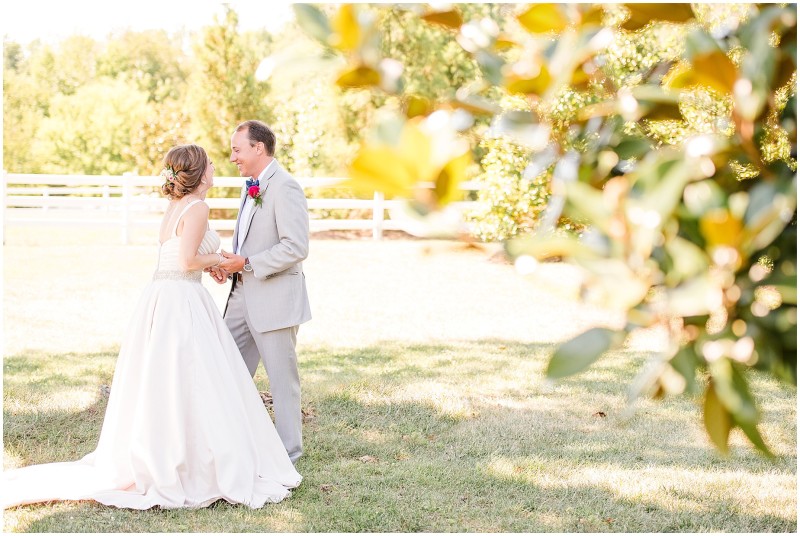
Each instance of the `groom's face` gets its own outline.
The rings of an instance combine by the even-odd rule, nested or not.
[[[256,177],[261,171],[261,169],[256,169],[261,161],[263,153],[260,149],[262,144],[251,145],[247,131],[236,131],[231,138],[231,152],[230,161],[236,165],[241,176],[248,177]]]

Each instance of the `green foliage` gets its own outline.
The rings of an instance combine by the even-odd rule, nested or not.
[[[44,111],[47,107],[49,95],[24,68],[24,60],[17,58],[7,62],[3,75],[3,141],[4,169],[10,172],[23,172],[32,173],[41,172],[42,167],[34,151],[34,142],[39,125],[44,117]]]
[[[339,101],[341,91],[331,83],[334,76],[334,66],[323,63],[318,66],[314,76],[309,76],[306,69],[289,69],[271,79],[270,101],[272,105],[273,123],[278,143],[275,151],[281,163],[293,174],[304,177],[323,176],[344,176],[346,163],[354,152],[353,144],[347,139]],[[274,38],[274,49],[279,50],[291,49],[296,54],[311,54],[318,50],[314,42],[295,27],[290,27]]]
[[[383,56],[395,59],[403,64],[402,85],[406,94],[419,96],[434,101],[445,101],[453,98],[457,88],[481,78],[479,66],[469,54],[453,40],[450,31],[442,26],[428,23],[422,20],[417,13],[410,10],[392,9],[380,9],[377,15],[378,19],[376,26],[381,35],[381,51]],[[498,11],[498,6],[489,4],[477,4],[466,7],[472,16],[478,18],[490,16]]]
[[[468,216],[473,226],[473,231],[481,240],[488,241],[504,240],[522,233],[529,232],[535,229],[541,212],[545,209],[549,195],[549,175],[546,170],[531,179],[524,178],[524,170],[528,167],[530,150],[504,137],[500,136],[483,140],[480,145],[486,152],[481,162],[484,172],[478,179],[484,187],[478,193],[478,207]]]
[[[738,427],[761,452],[770,452],[758,429],[759,413],[742,370],[755,365],[796,384],[796,41],[797,11],[791,6],[752,5],[699,10],[700,25],[690,4],[649,4],[614,6],[603,15],[594,5],[539,4],[519,10],[517,20],[531,35],[511,39],[501,35],[499,24],[473,20],[453,25],[455,41],[473,56],[483,75],[482,83],[464,85],[457,92],[462,110],[490,116],[492,143],[484,143],[486,172],[498,175],[496,190],[505,190],[499,215],[484,208],[499,236],[516,232],[522,213],[542,221],[528,237],[508,241],[506,250],[513,258],[565,258],[586,273],[585,297],[626,313],[627,321],[621,332],[589,331],[556,349],[547,372],[553,379],[584,370],[604,352],[619,347],[634,330],[657,327],[668,332],[670,343],[653,357],[634,382],[633,394],[657,397],[693,390],[697,371],[711,376],[706,388],[705,424],[713,443],[726,452],[731,430]],[[349,168],[354,183],[393,194],[416,191],[395,165],[377,166],[378,161],[408,164],[409,146],[400,133],[438,128],[456,147],[465,121],[436,103],[408,121],[379,122]],[[522,173],[537,174],[551,173],[551,193],[547,207],[523,202]],[[378,74],[386,50],[363,38],[357,47],[338,47],[349,59],[369,57]],[[506,111],[488,89],[496,87],[527,96],[530,106]],[[366,78],[360,81],[400,100],[412,98],[382,72],[373,82]],[[561,215],[588,224],[580,237],[569,237],[553,231]],[[417,154],[447,150],[442,141],[423,137],[415,140]],[[425,209],[431,212],[449,201],[435,188],[428,191]],[[327,39],[348,37],[352,30],[333,23]],[[359,36],[382,30],[364,17],[358,27]],[[436,16],[456,21],[458,13]]]
[[[185,97],[188,74],[187,67],[189,59],[182,49],[180,41],[174,37],[170,37],[165,30],[151,30],[139,32],[127,31],[109,41],[103,52],[97,57],[97,75],[125,80],[149,95],[149,100],[156,103],[168,100],[177,100]]]
[[[226,7],[224,18],[212,26],[204,28],[194,47],[195,64],[189,79],[188,104],[191,120],[191,133],[193,140],[206,148],[220,175],[237,175],[237,170],[229,161],[231,136],[234,128],[242,121],[250,119],[259,119],[269,123],[271,119],[271,110],[264,98],[268,90],[268,84],[257,80],[255,74],[259,62],[267,52],[269,43],[262,34],[244,34],[238,30],[238,16],[232,8]]]
[[[51,102],[49,117],[43,119],[37,132],[36,151],[43,172],[50,173],[94,174],[121,174],[135,169],[135,160],[130,151],[130,142],[146,114],[147,94],[132,87],[122,80],[100,79],[77,89],[72,95],[56,95]]]

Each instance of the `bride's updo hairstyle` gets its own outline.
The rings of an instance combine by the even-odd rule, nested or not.
[[[208,165],[208,158],[204,149],[196,144],[177,145],[170,149],[164,159],[164,168],[161,174],[165,181],[161,188],[163,194],[171,199],[179,199],[194,191],[199,185]]]

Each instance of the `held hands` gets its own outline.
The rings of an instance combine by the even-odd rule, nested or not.
[[[205,272],[209,273],[216,282],[220,284],[224,283],[227,279],[228,275],[228,272],[221,268],[217,266],[214,266],[204,269]]]
[[[245,257],[220,250],[225,259],[217,266],[221,269],[229,273],[233,273],[242,271],[245,264]]]

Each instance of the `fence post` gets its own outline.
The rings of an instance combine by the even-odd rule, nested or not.
[[[128,245],[130,240],[130,231],[129,233],[131,204],[132,190],[130,183],[130,179],[133,175],[129,172],[123,173],[122,188],[122,241],[123,245]]]
[[[104,211],[108,212],[110,209],[110,186],[107,184],[102,184],[102,195],[104,202]]]
[[[373,240],[381,240],[383,235],[384,207],[384,195],[382,192],[374,191],[373,206]]]
[[[8,208],[7,191],[7,183],[8,179],[6,170],[3,170],[2,184],[0,187],[2,190],[2,199],[3,203],[2,208],[2,220],[0,220],[0,226],[2,227],[2,231],[3,245],[5,245],[5,239],[6,217],[7,212]]]

